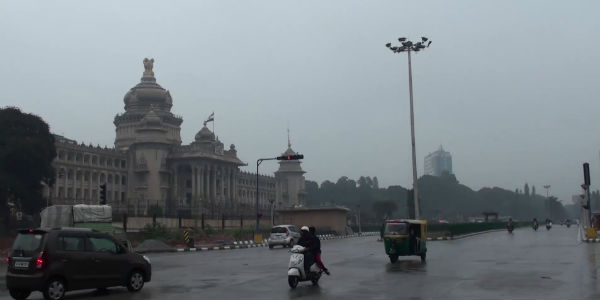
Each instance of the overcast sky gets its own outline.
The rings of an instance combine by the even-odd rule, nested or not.
[[[290,126],[293,149],[305,155],[303,166],[308,180],[336,180],[340,177],[377,176],[381,186],[396,185],[410,186],[412,182],[407,63],[406,54],[393,54],[383,46],[401,36],[417,39],[424,34],[434,42],[429,49],[413,56],[413,69],[418,173],[423,175],[423,158],[441,145],[452,154],[454,171],[459,181],[475,189],[493,185],[513,190],[527,182],[545,195],[542,185],[551,184],[551,193],[570,203],[570,195],[579,193],[583,161],[591,162],[593,188],[600,188],[599,128],[600,56],[598,1],[282,1],[1,1],[0,6],[0,106],[16,106],[42,117],[55,133],[87,143],[113,146],[115,135],[113,117],[124,110],[123,95],[140,80],[143,71],[142,58],[153,57],[157,81],[173,95],[173,113],[183,116],[182,139],[188,145],[210,112],[215,111],[215,132],[226,146],[235,143],[239,157],[253,169],[257,158],[278,155],[287,148],[286,126]],[[274,172],[277,163],[265,162],[260,172]]]

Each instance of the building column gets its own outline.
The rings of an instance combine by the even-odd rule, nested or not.
[[[191,172],[191,179],[192,191],[192,195],[190,201],[190,207],[194,207],[195,206],[196,192],[196,167],[192,164],[191,166],[190,164]]]
[[[226,196],[224,191],[225,189],[225,180],[226,170],[225,168],[221,168],[219,179],[221,184],[220,185],[220,189],[219,193],[221,197],[222,202],[224,203],[226,199]]]
[[[174,197],[173,201],[175,201],[175,206],[177,206],[179,205],[178,186],[178,167],[180,167],[176,164],[174,165],[173,182],[173,191]]]
[[[217,171],[215,165],[211,165],[211,198],[214,202],[216,199],[216,188],[217,190],[216,181]]]

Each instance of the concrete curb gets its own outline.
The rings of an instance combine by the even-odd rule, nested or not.
[[[259,244],[256,244],[252,241],[235,241],[233,244],[213,247],[189,248],[176,248],[167,250],[149,251],[134,251],[141,254],[148,253],[157,253],[180,252],[197,252],[204,251],[225,250],[244,249],[251,248],[268,247],[268,240],[263,240],[263,242]],[[321,240],[325,240],[340,239],[358,237],[373,236],[378,235],[378,232],[364,232],[361,234],[356,234],[340,236],[330,235],[317,235]]]

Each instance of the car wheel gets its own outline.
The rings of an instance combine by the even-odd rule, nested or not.
[[[298,276],[288,276],[288,282],[289,286],[293,289],[297,287],[299,280]]]
[[[64,281],[60,279],[56,278],[57,279],[53,279],[49,280],[43,291],[43,295],[46,300],[60,300],[64,297],[66,290]]]
[[[312,281],[313,286],[317,286],[318,284],[319,278],[314,278],[316,279],[311,279],[311,283]]]
[[[398,256],[396,255],[390,255],[389,258],[390,258],[390,262],[393,263],[397,262],[398,258]]]
[[[144,278],[141,272],[139,271],[132,271],[130,275],[127,282],[127,287],[130,292],[137,292],[141,290],[144,285]]]
[[[273,249],[273,245],[269,245],[269,249]]]
[[[27,298],[31,293],[31,291],[20,290],[10,289],[9,292],[10,296],[17,300],[23,300]]]

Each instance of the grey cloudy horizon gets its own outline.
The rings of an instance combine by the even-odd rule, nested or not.
[[[207,116],[215,111],[215,131],[224,145],[235,144],[241,159],[248,164],[247,171],[254,171],[256,158],[281,154],[287,147],[286,127],[290,127],[293,150],[305,154],[304,167],[308,181],[335,181],[340,177],[378,176],[380,186],[399,185],[409,187],[412,181],[408,95],[407,55],[392,54],[384,45],[403,35],[417,40],[423,34],[433,41],[430,48],[413,56],[418,175],[423,175],[423,158],[441,146],[452,153],[454,172],[460,182],[474,189],[495,186],[511,190],[534,184],[538,194],[546,195],[542,185],[551,184],[551,192],[567,204],[582,182],[582,162],[591,163],[593,189],[600,188],[600,142],[595,118],[600,110],[600,68],[598,2],[500,1],[416,1],[51,1],[5,1],[0,3],[0,106],[15,106],[44,118],[53,132],[81,142],[112,146],[115,138],[113,116],[124,111],[123,95],[141,79],[143,57],[155,58],[154,70],[157,82],[172,93],[174,113],[184,117],[181,134],[184,145],[191,142]],[[273,172],[278,164],[263,163],[261,173]]]

